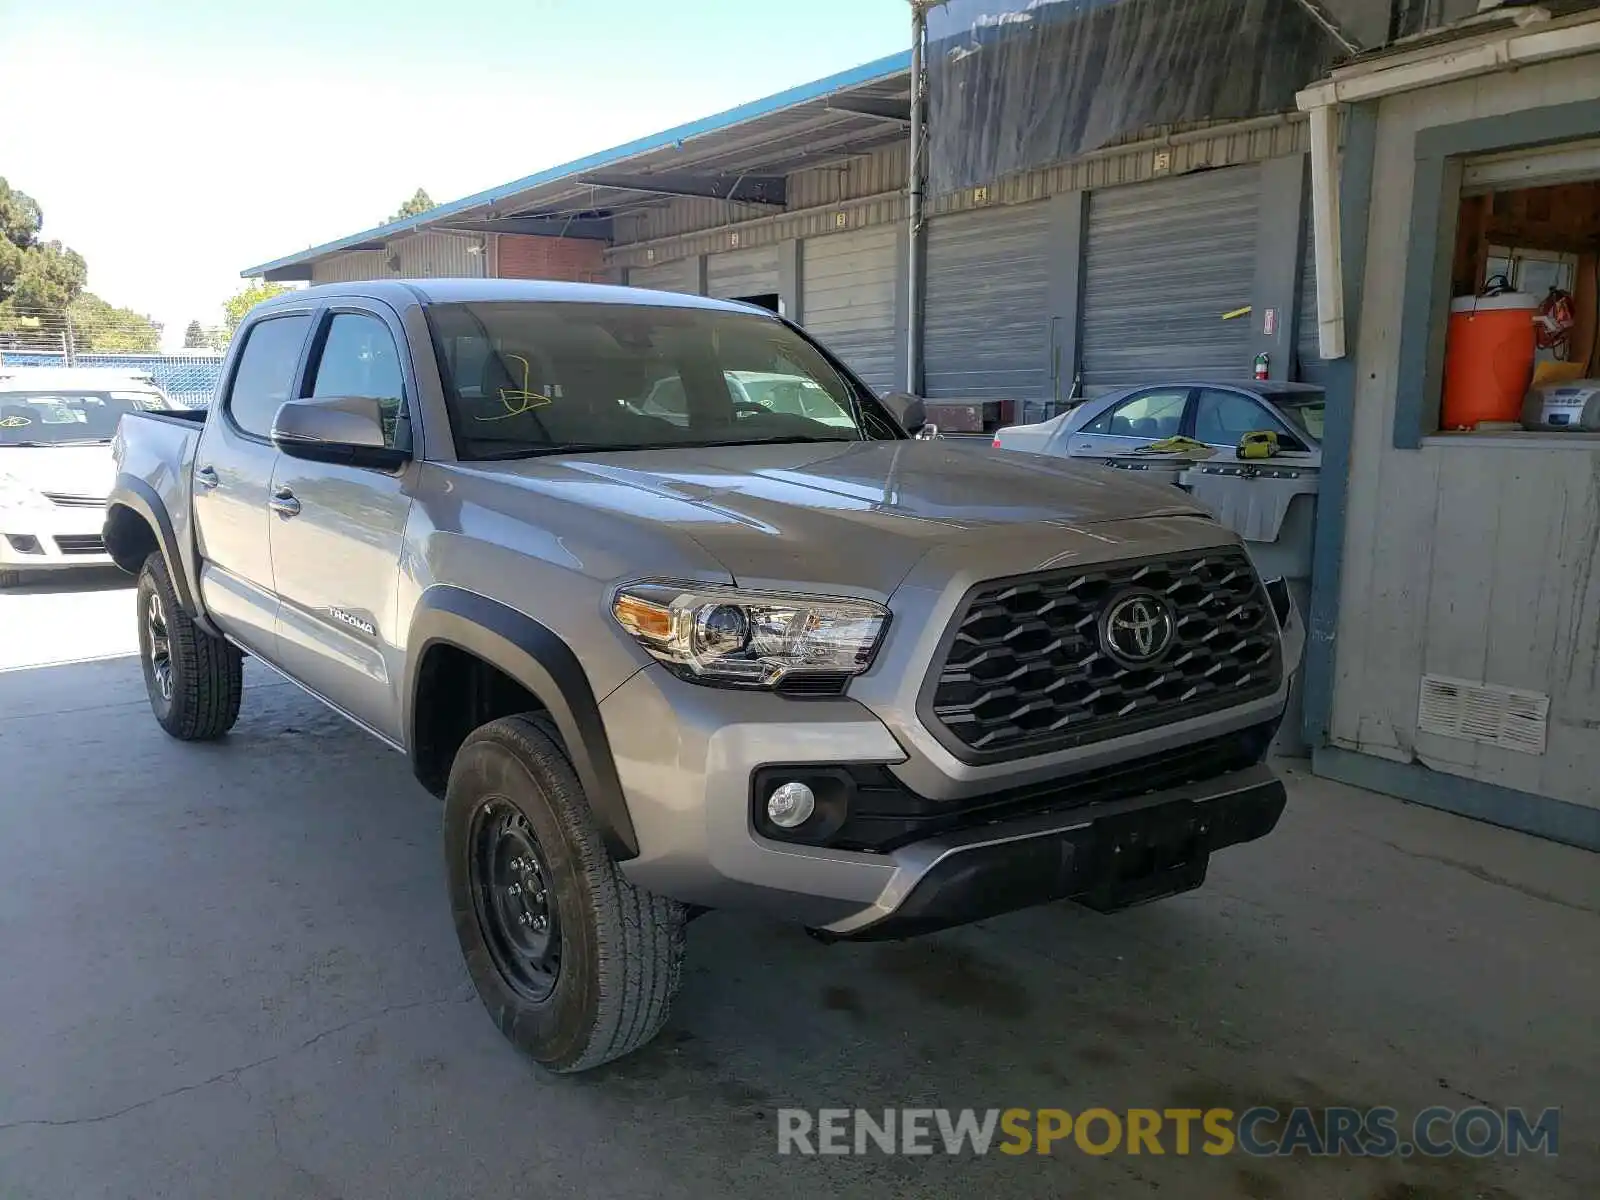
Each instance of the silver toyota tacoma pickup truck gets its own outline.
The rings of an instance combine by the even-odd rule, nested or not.
[[[457,279],[332,285],[292,293],[254,309],[236,335],[209,411],[124,417],[104,535],[114,561],[137,577],[138,632],[149,699],[160,726],[178,739],[220,738],[236,721],[248,653],[408,757],[420,782],[443,799],[443,838],[455,924],[472,979],[505,1036],[550,1070],[581,1071],[633,1050],[659,1031],[679,983],[687,920],[711,907],[759,908],[830,938],[899,938],[1064,898],[1108,911],[1198,887],[1213,851],[1269,833],[1286,797],[1265,761],[1303,639],[1285,589],[1260,581],[1239,541],[1179,491],[1069,462],[917,439],[918,402],[882,402],[827,350],[783,318],[735,303],[630,289],[515,281]]]

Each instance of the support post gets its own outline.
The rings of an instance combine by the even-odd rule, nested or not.
[[[907,321],[906,392],[921,396],[923,383],[924,316],[923,307],[924,246],[925,138],[925,119],[927,92],[925,71],[926,9],[923,0],[912,0],[912,42],[909,176],[908,185]]]
[[[1258,227],[1252,295],[1251,334],[1246,349],[1251,361],[1260,352],[1268,354],[1270,379],[1285,380],[1292,378],[1295,361],[1295,329],[1299,295],[1298,272],[1304,238],[1305,159],[1299,155],[1269,160],[1261,165],[1261,213]]]
[[[783,316],[797,323],[803,323],[802,242],[798,239],[790,239],[779,244],[778,276],[779,296]]]
[[[1312,207],[1317,289],[1317,311],[1320,353],[1323,359],[1339,359],[1345,356],[1345,325],[1339,195],[1339,168],[1336,112],[1332,104],[1313,108],[1310,118],[1312,185]]]

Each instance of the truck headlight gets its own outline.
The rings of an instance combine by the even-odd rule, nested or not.
[[[50,507],[49,502],[35,490],[8,474],[0,473],[0,509],[29,510],[45,509]]]
[[[618,591],[611,606],[615,619],[645,650],[686,679],[723,686],[771,688],[796,675],[855,675],[869,668],[890,615],[883,606],[866,600],[748,591],[727,586],[648,581],[627,585]]]

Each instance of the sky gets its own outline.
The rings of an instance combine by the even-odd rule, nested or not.
[[[0,175],[40,203],[46,239],[58,239],[86,257],[91,292],[164,323],[163,346],[177,349],[189,320],[220,324],[222,301],[242,287],[241,269],[383,223],[420,185],[438,204],[902,50],[910,42],[907,0],[390,0],[143,0],[0,0]]]

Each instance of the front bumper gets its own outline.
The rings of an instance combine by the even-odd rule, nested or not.
[[[1283,681],[1276,695],[1067,751],[974,767],[957,761],[918,725],[895,720],[897,705],[860,696],[804,700],[690,684],[657,665],[641,670],[603,700],[600,711],[641,852],[619,868],[636,885],[693,905],[760,908],[835,936],[861,939],[906,936],[1067,897],[1107,911],[1187,890],[1202,883],[1211,852],[1269,834],[1285,806],[1284,788],[1262,761],[1285,706],[1304,643],[1304,627],[1286,588],[1268,586],[1282,635]],[[761,789],[809,771],[854,783],[860,820],[844,820],[813,844],[766,827]]]
[[[897,871],[873,905],[824,928],[827,934],[859,940],[898,938],[937,930],[1056,900],[1073,899],[1106,912],[1188,891],[1202,884],[1212,851],[1264,836],[1274,828],[1287,802],[1284,786],[1264,764],[1195,785],[1085,807],[1070,813],[1027,818],[918,842],[892,854]]]
[[[1198,886],[1211,851],[1269,833],[1283,808],[1283,789],[1266,766],[1232,762],[1227,770],[1189,782],[1130,770],[1124,787],[1079,786],[1077,772],[1058,769],[1051,799],[1033,812],[1019,811],[1009,799],[1001,809],[877,851],[800,843],[763,835],[756,825],[752,783],[764,769],[877,765],[907,785],[921,775],[888,729],[871,711],[849,698],[798,701],[774,695],[713,689],[685,682],[661,668],[650,666],[603,700],[601,712],[639,844],[639,855],[618,865],[626,877],[640,887],[696,905],[760,909],[843,938],[900,937],[1066,897],[1109,909]],[[1254,737],[1264,752],[1261,719],[1217,714],[1207,732],[1216,737]],[[1138,760],[1152,742],[1148,739],[1107,748]],[[973,798],[931,799],[964,807]],[[1022,763],[1018,779],[1034,776]]]
[[[36,571],[108,565],[112,561],[105,549],[103,538],[104,507],[63,507],[0,509],[0,568]]]

